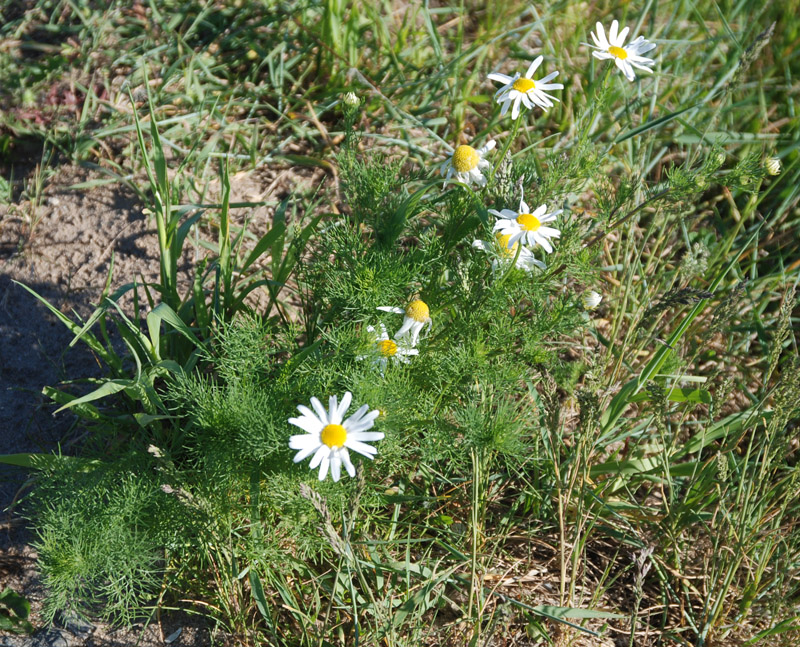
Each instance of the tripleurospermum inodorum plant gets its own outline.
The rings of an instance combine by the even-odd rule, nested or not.
[[[237,203],[228,166],[221,166],[219,203],[182,197],[171,172],[156,101],[148,104],[149,129],[135,121],[163,256],[160,283],[124,288],[151,306],[142,323],[110,296],[87,324],[63,319],[112,369],[111,377],[80,397],[53,395],[92,423],[81,457],[48,458],[28,509],[37,529],[51,617],[66,606],[124,621],[185,599],[210,612],[233,640],[251,644],[487,644],[496,641],[643,641],[656,634],[663,645],[758,639],[790,627],[789,601],[799,592],[792,567],[799,555],[793,435],[797,419],[796,340],[792,330],[798,249],[775,232],[792,230],[797,202],[797,150],[767,150],[770,139],[731,130],[751,121],[724,82],[739,75],[731,29],[744,41],[756,36],[746,24],[720,29],[707,56],[691,47],[710,27],[693,23],[703,8],[656,8],[624,16],[633,31],[604,15],[590,17],[547,9],[538,18],[518,7],[513,47],[485,10],[474,33],[454,32],[429,9],[395,33],[397,43],[377,67],[347,43],[374,37],[375,52],[390,46],[362,26],[381,12],[329,1],[321,12],[329,45],[302,74],[281,78],[293,40],[262,54],[282,103],[319,74],[303,101],[273,107],[276,129],[289,120],[293,133],[258,160],[326,169],[319,187],[302,194],[299,179],[272,206],[272,222],[257,234],[233,218]],[[190,284],[181,286],[175,260],[205,233],[203,217],[215,234]],[[105,330],[113,314],[128,351],[117,358]],[[206,148],[232,165],[245,163],[217,141]],[[668,79],[684,77],[689,56],[699,59],[677,91]]]

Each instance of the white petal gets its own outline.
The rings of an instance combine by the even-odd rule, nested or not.
[[[538,81],[536,83],[537,88],[541,88],[546,89],[543,84],[545,84],[557,76],[560,72],[556,71],[547,75]]]
[[[518,96],[517,98],[514,102],[511,115],[512,119],[515,120],[518,118],[520,111],[519,109],[520,99]]]
[[[536,231],[541,235],[550,238],[560,238],[560,231],[556,229],[542,226]]]
[[[337,410],[337,414],[338,422],[335,424],[341,424],[341,421],[350,406],[352,399],[352,393],[348,391],[344,395],[340,404]]]
[[[619,24],[617,20],[613,20],[609,31],[609,35],[608,39],[610,43],[616,45],[618,30]]]
[[[605,31],[602,24],[599,22],[597,22],[596,25],[597,32],[600,45],[603,49],[607,50],[610,45],[607,38],[606,39]]]
[[[532,213],[533,216],[538,218],[543,215],[546,211],[547,209],[546,204],[543,204],[538,207]]]
[[[309,447],[301,450],[294,456],[293,461],[294,463],[298,463],[302,461],[310,455],[317,449],[317,445],[312,445]]]
[[[480,240],[474,240],[472,244],[472,247],[488,252],[491,248],[490,248],[489,244],[484,241]]]
[[[402,308],[396,307],[384,306],[380,306],[376,309],[383,311],[398,314],[404,314],[404,310]]]
[[[610,54],[606,52],[600,51],[595,51],[591,53],[594,57],[600,60],[606,60],[614,58],[613,55]]]
[[[364,431],[362,432],[352,433],[348,434],[348,439],[351,439],[355,441],[372,442],[384,439],[385,435],[383,432],[368,432]]]
[[[336,395],[330,395],[329,398],[329,410],[328,408],[329,416],[329,420],[331,424],[340,424],[342,419],[338,418],[336,414],[338,407],[338,399]]]
[[[530,79],[533,75],[543,60],[543,56],[541,54],[533,61],[529,67],[525,76]]]
[[[483,155],[488,152],[494,149],[496,145],[496,140],[489,140],[483,147],[479,148],[477,152],[481,155]]]
[[[351,440],[349,437],[345,442],[345,447],[349,448],[358,453],[371,459],[377,454],[377,449],[371,446],[356,440]]]
[[[538,235],[537,236],[538,232],[530,232],[535,242],[539,245],[548,253],[552,253],[553,249],[547,238]]]
[[[616,41],[617,42],[613,43],[619,47],[623,47],[622,46],[630,30],[630,27],[625,27],[619,33]]]
[[[355,477],[355,469],[350,458],[349,453],[346,447],[343,447],[339,452],[342,461],[348,474],[352,477]]]
[[[512,77],[499,73],[492,73],[488,74],[488,79],[506,84],[510,83],[512,81]]]
[[[327,474],[330,463],[330,456],[325,456],[322,460],[320,466],[319,476],[318,477],[319,481],[323,481]]]
[[[298,427],[312,434],[318,434],[321,430],[323,426],[315,417],[311,418],[307,416],[287,419],[289,423]]]
[[[333,481],[337,483],[340,478],[341,472],[341,468],[342,460],[339,452],[335,452],[332,456],[330,462],[331,473]]]
[[[324,426],[330,423],[328,415],[318,398],[312,396],[310,400],[312,406],[314,410]]]
[[[313,470],[319,465],[323,458],[329,456],[331,449],[326,445],[320,444],[309,465],[309,469]]]
[[[293,450],[302,450],[311,447],[315,448],[319,446],[320,442],[317,434],[299,434],[297,435],[292,435],[289,440],[289,447]]]

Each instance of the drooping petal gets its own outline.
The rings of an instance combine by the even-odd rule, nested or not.
[[[339,454],[346,470],[350,477],[355,477],[355,469],[350,458],[349,453],[346,447],[340,448]]]
[[[330,456],[325,456],[322,460],[320,466],[319,475],[318,477],[319,481],[323,481],[327,475],[330,463]]]
[[[313,470],[319,465],[323,458],[329,456],[331,449],[326,445],[320,444],[309,465],[309,469]]]
[[[338,482],[340,478],[341,472],[341,467],[342,461],[339,452],[335,452],[332,456],[330,460],[330,465],[332,478],[334,482]]]

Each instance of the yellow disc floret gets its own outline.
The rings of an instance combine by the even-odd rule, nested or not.
[[[624,60],[628,58],[628,54],[626,50],[620,47],[614,46],[613,45],[608,48],[608,52],[619,59]]]
[[[460,145],[455,150],[452,157],[452,166],[460,173],[471,171],[478,166],[480,159],[478,152],[472,147],[467,145]]]
[[[502,255],[509,257],[513,257],[516,253],[519,243],[515,242],[513,246],[509,247],[509,242],[512,234],[502,234],[498,232],[495,236],[497,243],[501,250]]]
[[[407,307],[405,313],[406,315],[415,321],[420,322],[427,322],[430,318],[429,309],[426,303],[420,300],[413,300]]]
[[[393,340],[388,339],[380,341],[377,345],[380,354],[385,357],[389,357],[394,356],[397,352],[397,344]]]
[[[346,441],[347,435],[346,429],[342,425],[336,424],[328,424],[322,429],[320,437],[321,442],[329,447],[329,448],[334,449],[342,447]]]
[[[528,213],[520,214],[516,219],[522,230],[534,232],[540,228],[541,223],[537,217]]]
[[[533,80],[525,78],[521,78],[514,81],[512,88],[521,93],[526,93],[531,90],[535,89],[535,83]]]

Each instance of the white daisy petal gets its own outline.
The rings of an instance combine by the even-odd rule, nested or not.
[[[300,434],[291,436],[289,440],[289,448],[295,450],[303,450],[309,447],[315,448],[319,446],[319,440],[317,434]]]
[[[346,447],[368,458],[372,459],[377,452],[375,448],[362,442],[348,439],[345,444]]]
[[[342,462],[347,472],[351,478],[355,476],[355,468],[350,458],[349,453],[346,447],[343,447],[339,453],[341,457]]]
[[[329,420],[328,415],[321,403],[317,398],[312,396],[310,402],[319,419],[320,419],[323,425],[327,425],[330,421]]]
[[[348,438],[352,438],[353,440],[365,442],[372,442],[384,439],[386,435],[382,432],[358,432],[348,434]]]
[[[335,452],[331,458],[330,464],[331,474],[333,481],[336,482],[340,479],[341,471],[342,460],[339,452]]]
[[[322,427],[322,426],[316,418],[312,419],[304,415],[303,417],[291,418],[287,422],[298,427],[312,434],[319,433]]]
[[[330,456],[324,456],[321,461],[319,475],[318,480],[323,481],[327,475],[330,463]]]
[[[318,466],[323,459],[329,455],[331,450],[327,445],[321,444],[314,455],[308,467],[313,470]]]

